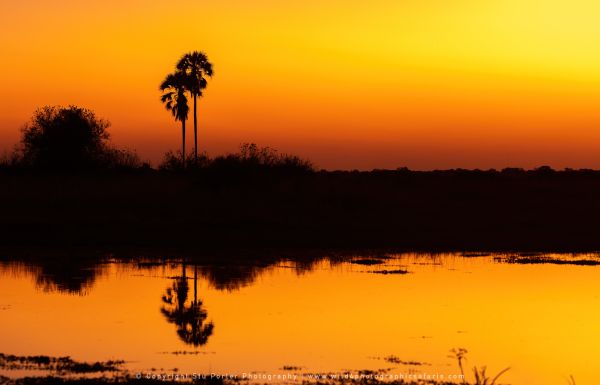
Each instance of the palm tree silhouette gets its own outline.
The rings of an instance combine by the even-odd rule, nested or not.
[[[163,93],[161,97],[161,102],[165,104],[166,109],[170,111],[175,118],[176,121],[181,121],[182,125],[182,166],[185,167],[185,127],[189,112],[188,100],[186,96],[186,92],[188,85],[189,78],[185,73],[178,71],[167,76],[160,85],[160,89]]]
[[[184,261],[182,264],[182,275],[174,281],[172,287],[167,288],[166,294],[162,296],[162,301],[166,306],[161,307],[161,313],[166,317],[168,322],[172,323],[179,324],[185,319],[185,303],[187,299],[189,288],[186,275],[186,266]]]
[[[162,300],[165,305],[160,309],[167,321],[177,326],[177,334],[182,341],[195,347],[205,345],[213,332],[214,326],[213,322],[205,323],[208,315],[206,310],[203,307],[202,301],[198,300],[197,293],[197,269],[194,265],[194,298],[190,305],[186,305],[189,289],[187,281],[185,262],[182,262],[182,276],[174,282],[172,287],[168,288],[165,295],[163,295]]]
[[[193,51],[182,56],[176,66],[177,70],[186,74],[188,78],[187,88],[193,98],[194,132],[194,157],[196,164],[198,160],[197,127],[197,98],[202,97],[202,90],[206,88],[207,84],[207,80],[205,76],[212,77],[213,73],[213,66],[209,61],[206,54],[200,51]]]
[[[212,334],[215,325],[211,322],[206,324],[204,323],[208,315],[206,311],[202,306],[202,301],[198,300],[197,295],[197,267],[194,265],[194,298],[190,307],[186,309],[185,315],[183,321],[178,330],[178,334],[181,340],[196,347],[201,346],[207,343],[208,339]]]

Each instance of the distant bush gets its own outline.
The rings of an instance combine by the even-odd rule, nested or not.
[[[149,169],[150,165],[146,162],[142,162],[136,152],[126,149],[111,148],[107,147],[99,156],[97,166],[107,169],[141,169],[139,168]]]
[[[22,162],[21,153],[15,151],[11,153],[4,153],[0,158],[0,170],[6,170],[17,169],[22,167]]]
[[[46,106],[35,111],[31,120],[23,127],[20,147],[3,162],[7,166],[51,170],[78,170],[132,168],[140,168],[142,164],[137,154],[128,150],[118,149],[110,146],[109,140],[110,136],[107,130],[110,125],[108,121],[98,118],[93,111],[75,106],[64,107],[56,106]]]
[[[210,158],[205,155],[201,155],[196,163],[191,155],[186,158],[186,169],[193,169],[209,171],[213,171],[224,174],[248,172],[274,172],[282,174],[292,174],[314,172],[314,167],[311,162],[294,155],[282,154],[276,150],[269,147],[260,147],[255,144],[246,143],[241,145],[239,152]],[[170,151],[166,153],[164,158],[158,168],[163,171],[179,171],[183,169],[181,153],[174,153]]]
[[[211,163],[212,167],[218,169],[238,169],[269,170],[294,173],[301,172],[310,172],[314,171],[314,167],[311,162],[294,155],[282,154],[276,150],[269,147],[259,147],[255,144],[242,144],[238,153],[230,154],[214,158]]]
[[[161,171],[183,171],[184,169],[182,161],[181,152],[168,151],[164,156],[161,162],[157,168]],[[198,161],[196,164],[195,158],[193,154],[188,154],[186,157],[185,168],[186,170],[195,169],[199,169],[206,168],[210,163],[210,159],[204,154],[200,154],[198,157]]]

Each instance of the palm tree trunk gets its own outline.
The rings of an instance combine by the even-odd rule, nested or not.
[[[187,286],[186,267],[186,261],[184,257],[182,260],[182,277],[181,279],[183,283],[184,281],[186,286]],[[186,297],[182,299],[178,294],[178,308],[179,314],[182,314],[185,303],[185,298],[187,298],[187,289],[186,292]]]
[[[197,167],[198,159],[197,130],[197,96],[198,95],[194,94],[194,146],[195,164]]]
[[[194,305],[198,304],[197,303],[197,267],[198,266],[194,265]]]
[[[186,159],[185,158],[185,120],[182,120],[182,167],[185,168]]]

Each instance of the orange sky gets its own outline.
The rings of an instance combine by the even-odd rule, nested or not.
[[[200,146],[210,154],[234,150],[240,142],[255,142],[311,158],[323,168],[394,168],[402,165],[417,169],[462,167],[499,168],[509,166],[600,167],[600,25],[597,21],[600,3],[590,0],[369,0],[289,0],[150,1],[88,0],[26,0],[0,3],[0,152],[11,149],[18,140],[18,129],[39,105],[73,104],[88,107],[112,122],[113,143],[136,149],[140,155],[156,162],[166,150],[180,146],[180,128],[160,104],[157,86],[183,52],[196,49],[205,51],[215,66],[215,75],[199,105]]]

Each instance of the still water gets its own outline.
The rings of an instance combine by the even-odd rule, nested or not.
[[[490,375],[511,366],[500,382],[516,385],[563,384],[571,373],[579,384],[597,384],[600,373],[600,270],[597,255],[557,255],[524,257],[518,261],[505,255],[479,254],[402,254],[375,257],[322,258],[299,262],[283,258],[268,262],[225,265],[186,260],[152,261],[108,259],[75,263],[7,261],[0,263],[0,350],[1,354],[67,356],[83,361],[126,360],[126,369],[132,373],[209,373],[232,374],[339,373],[349,371],[386,369],[388,374],[424,374],[448,378],[460,374],[456,359],[449,356],[450,349],[467,348],[465,366],[466,378],[472,381],[471,367],[487,366]],[[0,374],[11,376],[36,373],[3,370]],[[531,263],[535,258],[544,258],[548,263]]]

